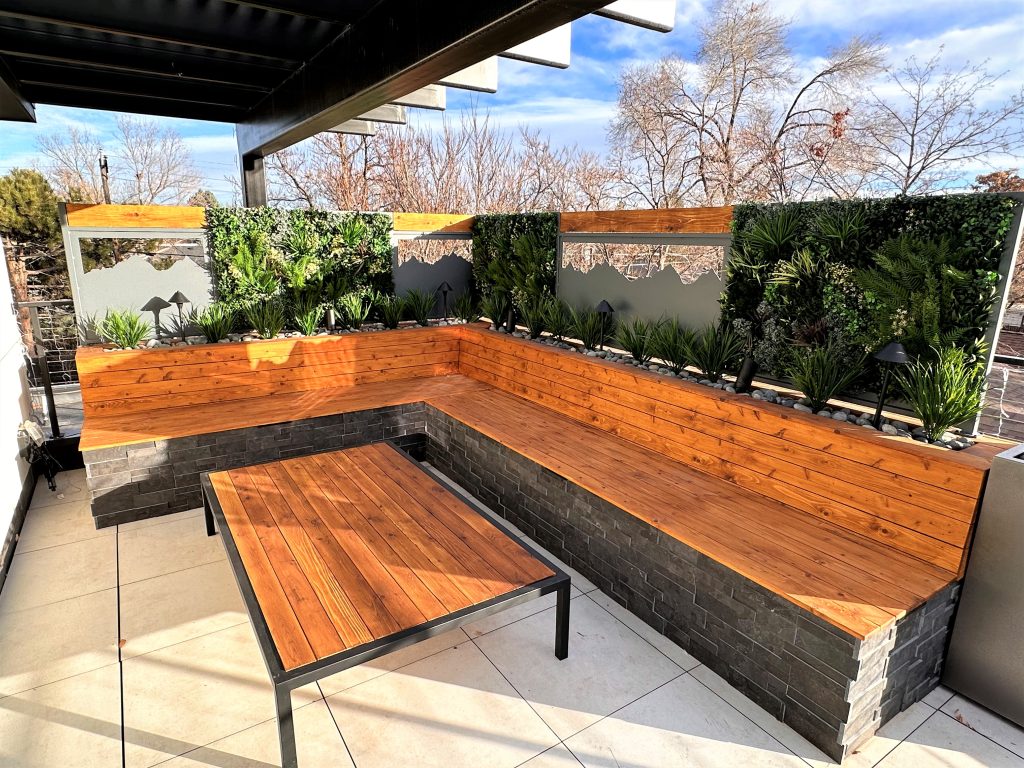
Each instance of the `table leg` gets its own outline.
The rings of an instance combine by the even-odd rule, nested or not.
[[[570,603],[570,583],[567,578],[557,589],[555,656],[560,660],[566,659],[568,655]]]
[[[295,738],[291,702],[291,691],[285,685],[277,685],[275,689],[276,706],[282,768],[298,768]]]
[[[212,536],[216,535],[215,523],[210,503],[204,493],[204,511],[207,535]]]

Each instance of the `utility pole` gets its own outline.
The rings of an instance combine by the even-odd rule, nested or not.
[[[102,188],[104,201],[107,205],[111,203],[111,199],[109,187],[109,175],[107,155],[101,154],[99,158],[99,168],[101,176]]]

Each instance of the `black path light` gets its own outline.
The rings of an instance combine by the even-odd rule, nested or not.
[[[159,318],[159,314],[162,310],[171,306],[171,304],[159,297],[154,296],[140,309],[143,311],[148,311],[154,313],[154,324],[156,340],[159,341],[161,332],[161,328]]]
[[[874,358],[883,364],[883,376],[876,409],[872,422],[875,429],[880,427],[883,409],[893,365],[902,365],[909,362],[909,358],[903,345],[898,342],[891,342],[874,354]]]
[[[443,312],[443,319],[446,323],[448,318],[447,315],[448,308],[447,301],[447,296],[453,289],[447,281],[443,281],[438,288],[437,291],[442,294]]]
[[[601,316],[601,338],[599,346],[599,349],[603,349],[604,342],[607,337],[606,329],[609,318],[614,312],[614,309],[607,300],[603,300],[597,305],[596,310]]]
[[[189,299],[180,291],[176,291],[169,299],[169,303],[177,305],[179,324],[181,331],[182,342],[186,342],[186,327],[183,320],[182,308],[185,303],[191,303]]]

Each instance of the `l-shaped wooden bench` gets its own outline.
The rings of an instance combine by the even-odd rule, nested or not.
[[[81,442],[98,526],[200,506],[198,473],[387,439],[407,442],[471,492],[836,759],[840,759],[892,716],[926,694],[938,681],[975,517],[990,462],[986,451],[949,452],[745,398],[497,334],[476,325],[128,352],[81,349],[78,360],[86,419]]]

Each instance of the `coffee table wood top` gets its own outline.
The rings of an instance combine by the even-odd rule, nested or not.
[[[418,626],[493,599],[552,576],[555,572],[389,444],[377,444],[212,473],[209,479],[283,667],[287,671]]]

